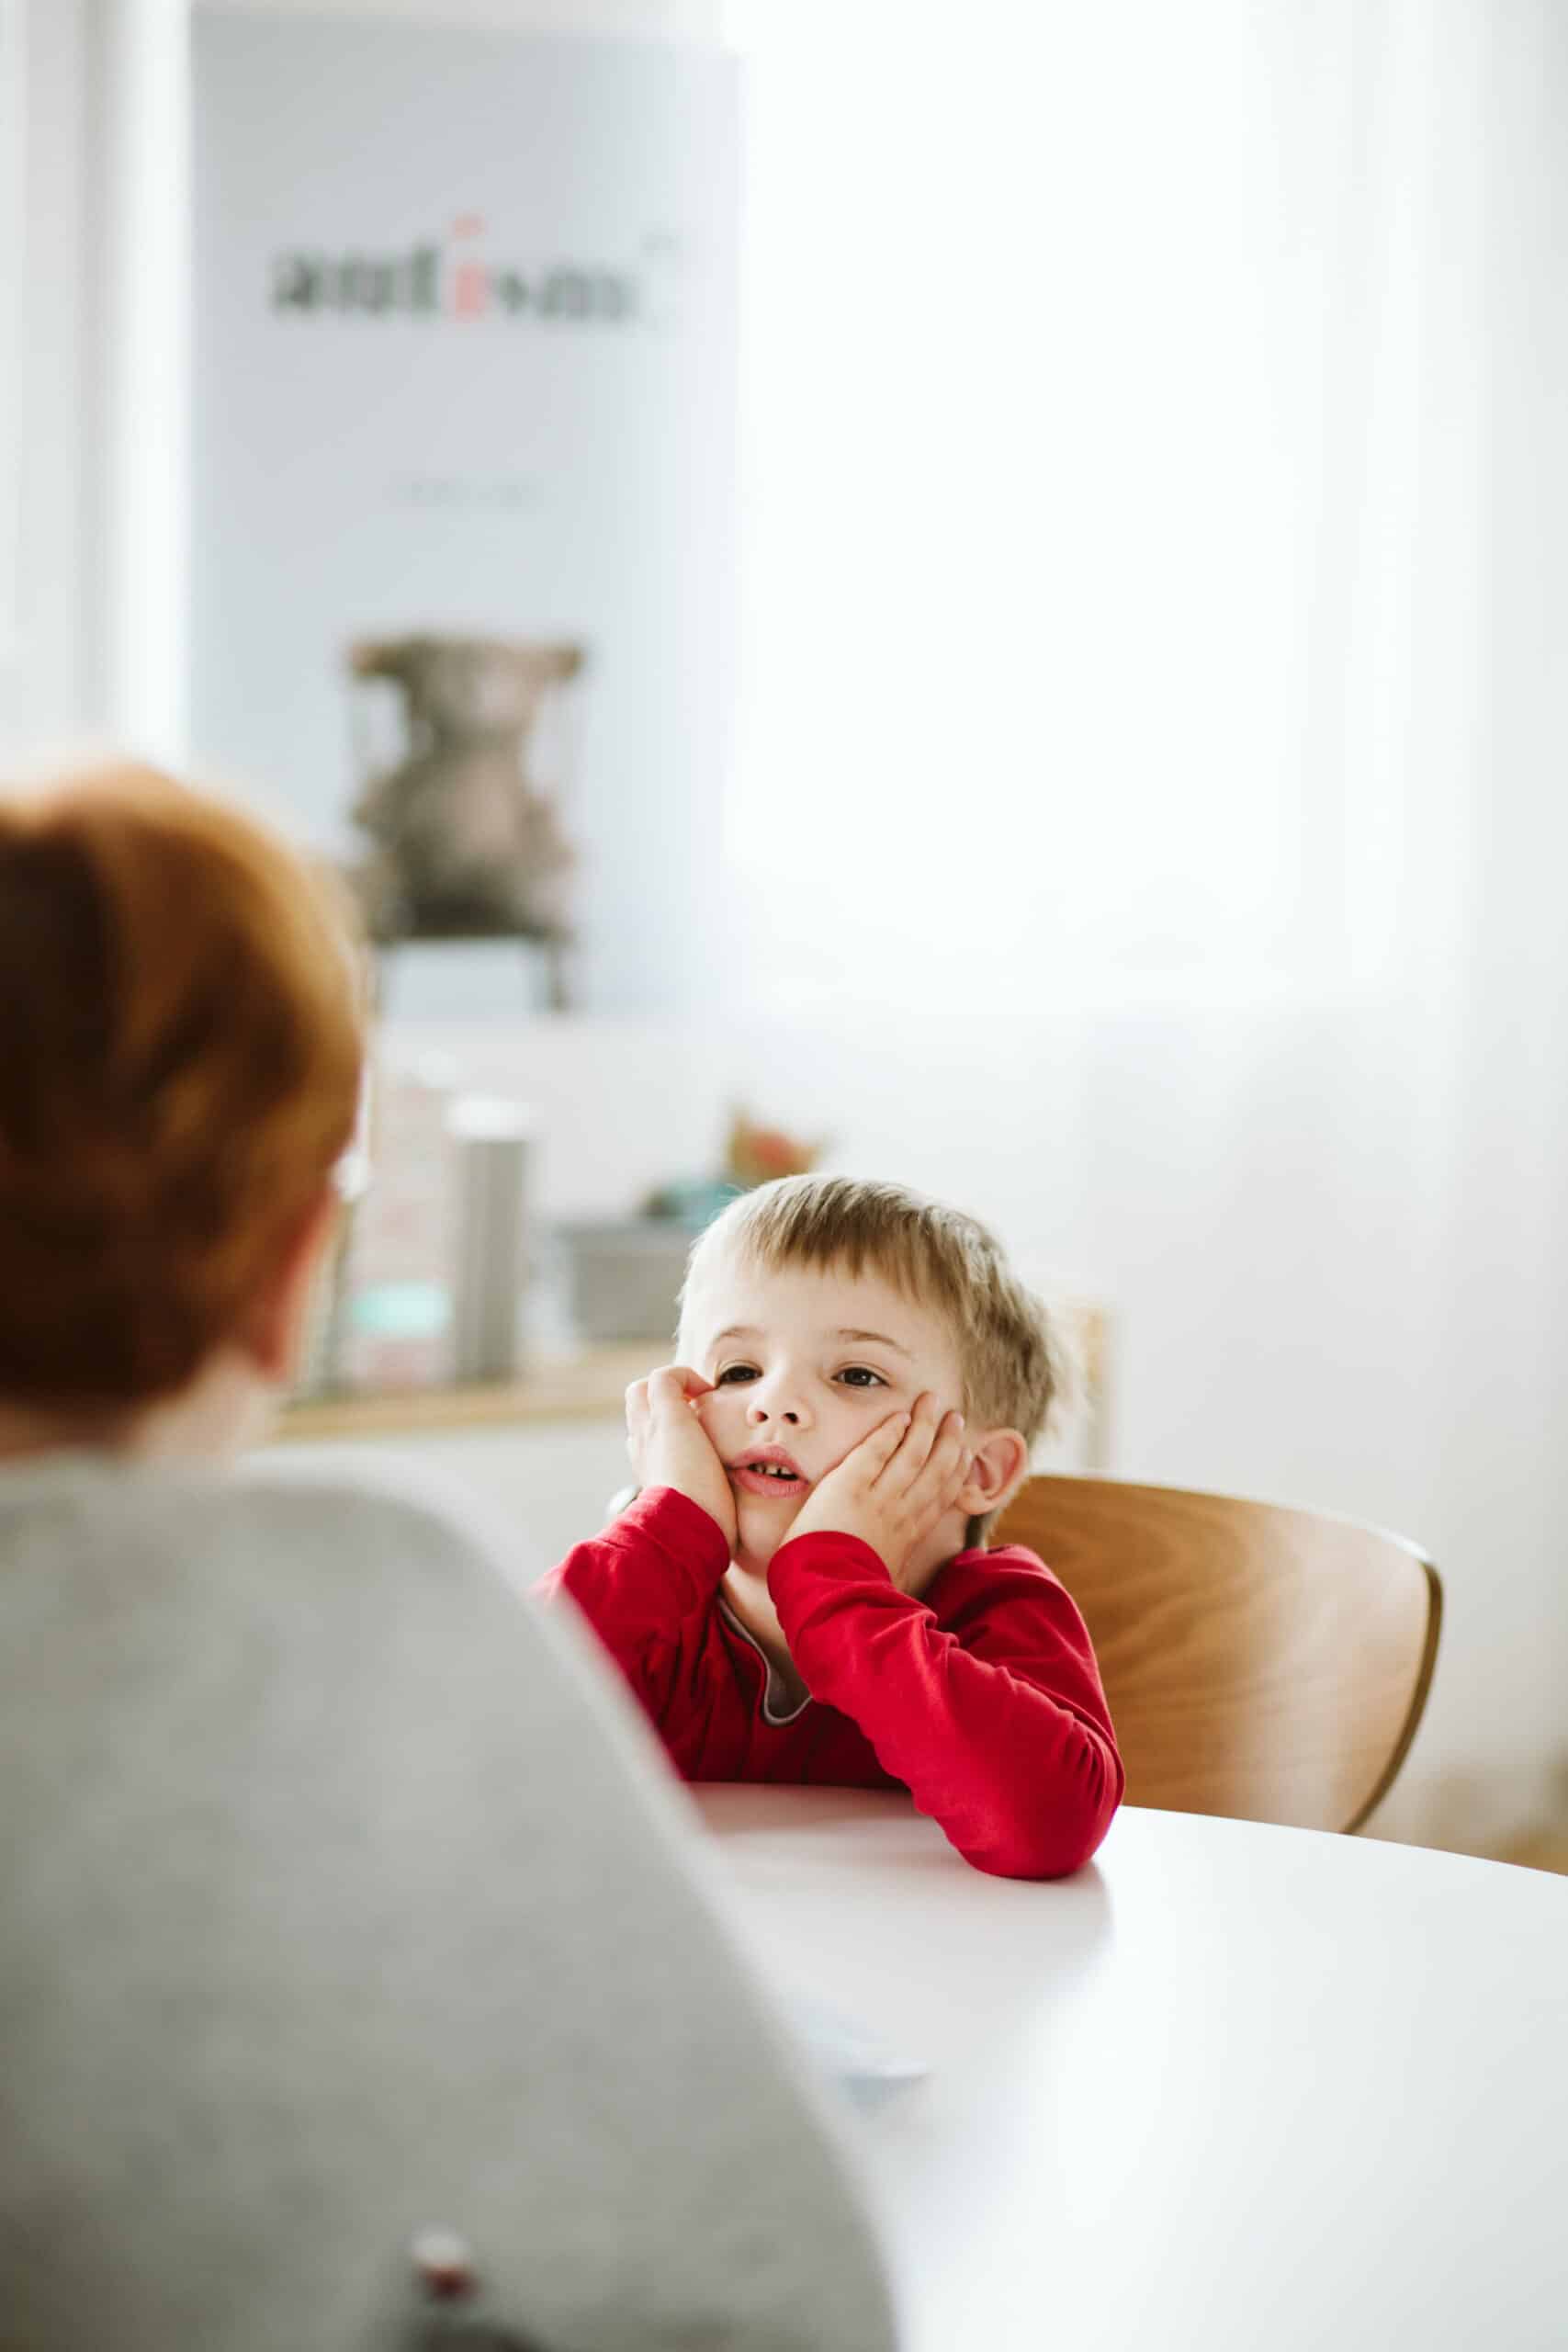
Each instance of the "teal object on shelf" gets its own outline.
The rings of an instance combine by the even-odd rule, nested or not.
[[[661,1187],[649,1196],[646,1212],[649,1216],[679,1224],[693,1236],[706,1228],[745,1188],[725,1180],[707,1179],[681,1181]]]
[[[444,1283],[403,1280],[370,1285],[353,1296],[347,1317],[355,1331],[385,1339],[424,1339],[437,1336],[446,1329],[451,1320],[452,1300]]]

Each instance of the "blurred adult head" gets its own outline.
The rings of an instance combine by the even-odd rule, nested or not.
[[[261,826],[152,771],[127,765],[73,778],[29,797],[0,796],[0,1446],[13,1452],[58,1442],[129,1442],[185,1419],[184,1438],[219,1451],[239,1436],[256,1396],[287,1376],[315,1259],[332,1226],[333,1172],[354,1135],[365,1046],[360,994],[347,918],[327,880]]]

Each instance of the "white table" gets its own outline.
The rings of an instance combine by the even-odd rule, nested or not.
[[[902,1799],[841,1792],[717,1788],[698,1792],[744,1936],[782,1991],[817,1993],[931,2065],[927,2077],[890,2092],[855,2120],[914,2352],[1007,2352],[1023,2346],[1140,2352],[1548,2352],[1568,2347],[1568,1881],[1510,1867],[1366,1840],[1130,1809],[1118,1818],[1096,1863],[1074,1880],[1042,1887],[990,1880],[966,1868]]]

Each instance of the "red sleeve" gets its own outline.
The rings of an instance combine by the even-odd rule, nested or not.
[[[929,1604],[897,1589],[879,1556],[859,1538],[822,1531],[783,1544],[770,1564],[770,1587],[792,1655],[812,1694],[852,1718],[867,1736],[885,1770],[908,1788],[919,1809],[936,1820],[964,1859],[989,1873],[1031,1879],[1063,1876],[1086,1863],[1102,1840],[1123,1792],[1124,1777],[1087,1628],[1066,1589],[1029,1554],[998,1552],[967,1568],[963,1558],[943,1572],[943,1611],[961,1630],[944,1628]],[[965,1607],[964,1578],[975,1586]]]
[[[646,1489],[602,1534],[580,1544],[533,1589],[547,1605],[565,1594],[576,1604],[658,1726],[687,1654],[701,1646],[715,1596],[729,1564],[729,1548],[718,1525],[702,1507],[669,1487]]]

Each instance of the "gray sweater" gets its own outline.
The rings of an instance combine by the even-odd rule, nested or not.
[[[473,2250],[490,2315],[555,2352],[680,2346],[689,2352],[882,2352],[893,2333],[878,2256],[829,2126],[716,1913],[683,1802],[638,1723],[572,1633],[518,1600],[476,1536],[415,1499],[366,1488],[332,1466],[206,1476],[79,1454],[0,1470],[0,2346],[6,2352],[358,2352],[411,2340],[410,2239],[424,2229],[457,2231]]]

